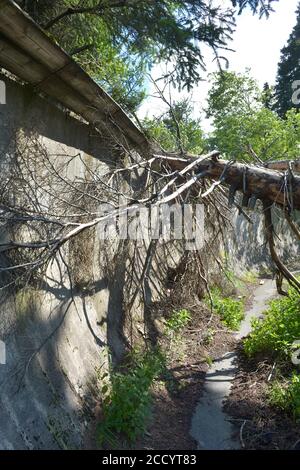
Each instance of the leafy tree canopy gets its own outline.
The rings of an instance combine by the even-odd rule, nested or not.
[[[173,67],[170,78],[175,86],[189,89],[199,81],[201,72],[205,65],[202,52],[203,44],[209,45],[217,55],[221,49],[226,49],[235,26],[235,12],[241,13],[246,7],[250,7],[253,13],[268,15],[277,0],[231,0],[232,8],[225,8],[222,1],[213,3],[209,0],[19,0],[19,4],[40,24],[69,52],[77,52],[76,58],[113,96],[130,110],[134,110],[144,97],[143,83],[145,70],[150,68],[156,60],[171,63]]]
[[[261,92],[256,82],[247,74],[243,75],[232,72],[215,73],[212,78],[212,86],[209,94],[207,115],[213,119],[214,130],[210,138],[210,146],[218,149],[230,158],[246,161],[253,161],[253,152],[262,160],[292,159],[298,157],[300,142],[300,116],[294,109],[288,112],[285,119],[280,118],[275,112],[265,106],[266,87]]]
[[[159,143],[166,151],[178,151],[182,149],[195,155],[200,154],[204,151],[206,144],[201,126],[200,119],[195,119],[193,116],[193,109],[188,99],[184,99],[172,105],[172,110],[170,110],[158,117],[151,119],[147,118],[143,120],[142,126],[148,134],[150,136],[159,142]]]

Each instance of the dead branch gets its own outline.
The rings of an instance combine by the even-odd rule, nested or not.
[[[240,191],[249,196],[256,195],[257,199],[267,200],[280,206],[289,208],[289,202],[287,199],[284,184],[284,176],[276,171],[251,165],[247,165],[236,162],[228,166],[228,161],[219,159],[213,156],[205,159],[197,164],[197,172],[206,172],[206,178],[220,179],[223,174],[222,183],[234,187],[236,191]],[[292,181],[293,199],[293,203],[294,209],[300,209],[300,176],[294,176]],[[185,166],[182,161],[177,160],[169,164],[172,168],[180,170]],[[246,189],[245,191],[244,171],[247,167]]]
[[[272,213],[271,208],[272,204],[268,201],[264,201],[263,204],[265,223],[265,227],[267,240],[269,247],[272,259],[280,273],[286,278],[290,285],[294,288],[300,293],[300,283],[297,279],[288,269],[280,259],[277,253],[274,238],[274,228],[272,218]]]
[[[293,220],[287,211],[285,211],[285,217],[289,225],[293,232],[300,241],[300,229],[296,223]]]

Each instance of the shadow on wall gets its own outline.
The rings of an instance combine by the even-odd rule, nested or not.
[[[15,306],[17,317],[17,323],[13,332],[6,338],[7,354],[7,364],[0,367],[1,398],[0,396],[0,449],[33,449],[80,448],[84,447],[84,439],[88,429],[89,421],[93,414],[93,402],[89,387],[99,370],[108,367],[108,351],[113,351],[117,342],[114,332],[117,325],[120,330],[116,308],[115,291],[109,291],[109,285],[106,279],[100,280],[92,287],[93,297],[87,293],[82,297],[73,294],[64,280],[58,281],[56,275],[55,279],[48,278],[41,282],[38,290],[29,287],[16,293],[15,298]],[[101,312],[106,321],[100,321],[93,300],[94,295],[99,295],[103,290],[108,298],[107,312]],[[107,328],[102,325],[107,321]]]
[[[7,354],[7,365],[0,367],[1,398],[0,417],[0,449],[29,449],[81,448],[83,435],[88,419],[88,413],[82,413],[83,399],[85,393],[87,377],[96,365],[101,366],[101,351],[105,346],[101,332],[95,328],[95,314],[91,311],[89,323],[85,321],[79,298],[72,299],[70,291],[63,282],[59,283],[48,280],[43,282],[42,291],[29,288],[18,292],[15,297],[17,324],[14,331],[6,338]]]
[[[138,326],[157,332],[154,320],[144,304],[144,291],[149,302],[164,295],[159,283],[166,277],[167,264],[162,262],[162,257],[174,257],[171,247],[162,247],[159,254],[152,252],[153,259],[149,265],[149,252],[143,242],[138,248],[136,243],[120,242],[115,253],[115,260],[111,260],[107,275],[89,284],[87,288],[79,291],[75,286],[71,289],[69,279],[59,262],[53,263],[46,277],[35,286],[29,286],[16,292],[14,299],[14,310],[16,314],[16,325],[6,339],[7,351],[7,364],[0,367],[1,396],[0,401],[0,449],[28,449],[83,448],[87,446],[86,438],[100,396],[96,378],[100,373],[119,362],[125,351],[139,338]],[[6,302],[1,304],[1,317],[5,316]],[[132,310],[127,311],[130,299]],[[146,270],[141,269],[146,263]],[[156,285],[154,292],[151,285]]]
[[[63,248],[63,255],[69,261],[72,281],[72,289],[66,268],[61,259],[51,264],[43,280],[36,280],[13,294],[11,288],[6,298],[2,296],[0,329],[6,321],[12,329],[7,337],[7,364],[0,367],[1,394],[0,399],[0,448],[32,449],[73,448],[85,447],[85,438],[99,393],[95,384],[100,371],[118,363],[126,350],[139,341],[156,340],[159,334],[150,306],[166,297],[166,282],[169,270],[177,267],[183,254],[181,244],[153,242],[142,240],[135,242],[113,240],[110,247],[89,230],[87,237],[78,238],[79,249],[73,241]],[[66,156],[81,150],[92,156],[85,161],[92,167],[96,160],[100,171],[108,169],[103,163],[114,163],[109,148],[97,137],[94,142],[89,133],[89,127],[66,115],[53,105],[35,96],[32,91],[7,79],[7,114],[0,115],[0,134],[6,137],[0,141],[1,165],[12,179],[10,193],[18,194],[19,185],[14,181],[20,177],[19,172],[10,175],[9,158],[19,151],[13,142],[22,132],[33,145],[23,148],[22,156],[29,156],[29,171],[33,168],[38,175],[34,183],[44,180],[45,165],[35,148],[55,156],[66,166],[71,182],[74,177],[81,178],[86,168],[72,159],[73,167],[68,167]],[[124,181],[130,189],[139,190],[140,173]],[[70,196],[70,189],[55,182],[54,195]],[[42,238],[39,228],[34,228],[34,235]],[[12,230],[16,237],[16,224]],[[62,173],[57,171],[57,180]],[[47,142],[39,136],[47,137]]]

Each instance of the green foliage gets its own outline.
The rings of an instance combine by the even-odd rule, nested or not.
[[[151,388],[154,382],[164,369],[164,356],[158,351],[142,353],[137,350],[130,355],[127,369],[120,372],[113,372],[111,376],[111,380],[110,384],[106,384],[102,387],[103,403],[103,410],[104,418],[98,429],[98,437],[100,445],[109,444],[113,446],[116,444],[117,436],[123,436],[130,442],[134,441],[138,436],[144,432],[150,415],[151,395]]]
[[[172,113],[170,112],[165,113],[161,116],[154,119],[145,118],[142,123],[143,127],[150,137],[154,138],[166,150],[171,151],[175,151],[179,149],[181,145],[184,150],[197,155],[202,153],[206,146],[203,132],[201,128],[201,120],[193,118],[193,110],[188,100],[185,99],[173,104],[172,109]],[[178,133],[177,124],[179,129],[179,136]]]
[[[92,46],[74,56],[75,59],[116,101],[120,103],[129,111],[135,111],[145,97],[144,78],[145,64],[142,57],[137,57],[135,53],[126,54],[112,41],[110,28],[103,17],[92,15],[74,15],[55,25],[51,30],[51,34],[56,38],[60,45],[70,53],[87,45]],[[94,4],[94,0],[85,1],[85,5]],[[72,4],[77,5],[72,0]]]
[[[249,75],[249,70],[244,74],[226,71],[228,72],[216,73],[210,74],[211,84],[211,88],[209,92],[208,108],[207,111],[208,117],[212,117],[216,124],[223,121],[229,112],[232,116],[240,115],[245,115],[252,114],[255,110],[259,109],[259,104],[260,90],[255,80]]]
[[[205,66],[202,52],[203,44],[209,45],[216,52],[227,44],[234,30],[235,24],[235,9],[241,11],[249,5],[254,13],[267,14],[270,9],[270,5],[274,0],[231,0],[232,8],[224,7],[221,1],[215,5],[209,0],[129,0],[125,1],[97,0],[19,0],[18,2],[36,21],[47,29],[50,35],[69,51],[87,46],[76,58],[90,73],[107,86],[108,91],[129,108],[136,107],[143,95],[142,84],[145,70],[160,60],[172,64],[171,81],[176,87],[189,89],[199,82],[201,71]]]
[[[263,87],[263,89],[261,97],[262,105],[263,103],[264,107],[270,110],[271,110],[274,108],[275,104],[275,96],[274,87],[271,87],[268,82],[266,82]]]
[[[185,309],[180,309],[182,310],[174,310],[170,318],[166,321],[166,325],[167,331],[172,332],[178,333],[181,330],[189,323],[191,319],[191,315],[189,311]]]
[[[213,358],[209,356],[206,356],[205,359],[205,361],[210,368],[213,364]]]
[[[222,72],[212,75],[212,86],[209,94],[207,114],[212,118],[215,129],[210,138],[210,147],[217,148],[231,158],[246,161],[253,161],[251,149],[263,160],[290,159],[297,158],[299,152],[300,134],[300,115],[293,110],[289,111],[284,120],[268,107],[270,103],[270,90],[265,88],[261,93],[256,82],[247,73],[243,75],[232,72]]]
[[[105,9],[105,15],[91,14],[83,14],[67,15],[49,29],[49,35],[54,40],[70,54],[75,53],[74,58],[115,100],[121,104],[130,112],[135,111],[145,97],[144,78],[146,67],[146,63],[143,57],[139,56],[133,51],[127,51],[113,39],[110,22]],[[55,17],[69,8],[86,8],[95,6],[99,2],[94,0],[68,0],[42,1],[34,0],[26,4],[26,8],[36,21],[45,26],[49,19]]]
[[[222,322],[229,328],[233,330],[238,330],[241,322],[244,317],[244,307],[243,302],[234,299],[230,297],[222,297],[220,289],[216,288],[212,288],[211,292],[213,303],[213,307],[215,312],[220,315]]]
[[[253,357],[258,353],[274,355],[281,361],[290,361],[294,341],[300,340],[300,298],[298,293],[294,290],[290,288],[289,296],[274,300],[270,304],[269,308],[264,314],[264,319],[253,319],[252,324],[252,331],[248,337],[244,340],[244,351],[248,357]],[[281,377],[275,381],[267,390],[268,399],[271,404],[292,415],[296,419],[300,419],[300,375],[294,371],[291,376],[287,378]]]
[[[300,375],[294,372],[293,372],[291,380],[283,382],[279,381],[274,382],[270,388],[268,394],[269,400],[271,404],[276,406],[285,411],[292,414],[294,419],[297,420],[300,418]]]
[[[253,13],[259,12],[260,16],[264,15],[268,16],[273,9],[272,10],[273,3],[279,1],[277,0],[269,0],[268,2],[264,2],[260,0],[249,0],[251,1],[243,0],[232,0],[233,5],[239,7],[239,15],[247,5],[250,9],[251,9]]]
[[[269,308],[265,313],[264,319],[254,319],[252,323],[252,331],[248,337],[244,340],[244,347],[245,353],[249,356],[254,356],[257,352],[268,353],[276,353],[282,357],[288,357],[291,352],[291,347],[293,342],[300,339],[300,300],[299,295],[293,290],[289,290],[289,296],[272,301]]]

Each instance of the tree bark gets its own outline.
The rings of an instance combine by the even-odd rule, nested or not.
[[[206,172],[205,177],[217,180],[222,180],[222,183],[230,186],[246,195],[253,195],[262,201],[267,200],[289,210],[291,208],[300,210],[300,176],[293,175],[291,182],[284,175],[277,171],[261,167],[248,164],[234,163],[217,158],[220,153],[214,152],[198,163],[193,169],[195,172]],[[188,162],[193,160],[184,161],[180,157],[178,160],[170,161],[169,165],[174,169],[180,170],[186,166]]]
[[[298,160],[286,160],[270,162],[264,165],[265,167],[269,169],[281,171],[285,171],[289,169],[289,165],[291,165],[291,169],[296,173],[300,173],[300,159],[296,159]]]

